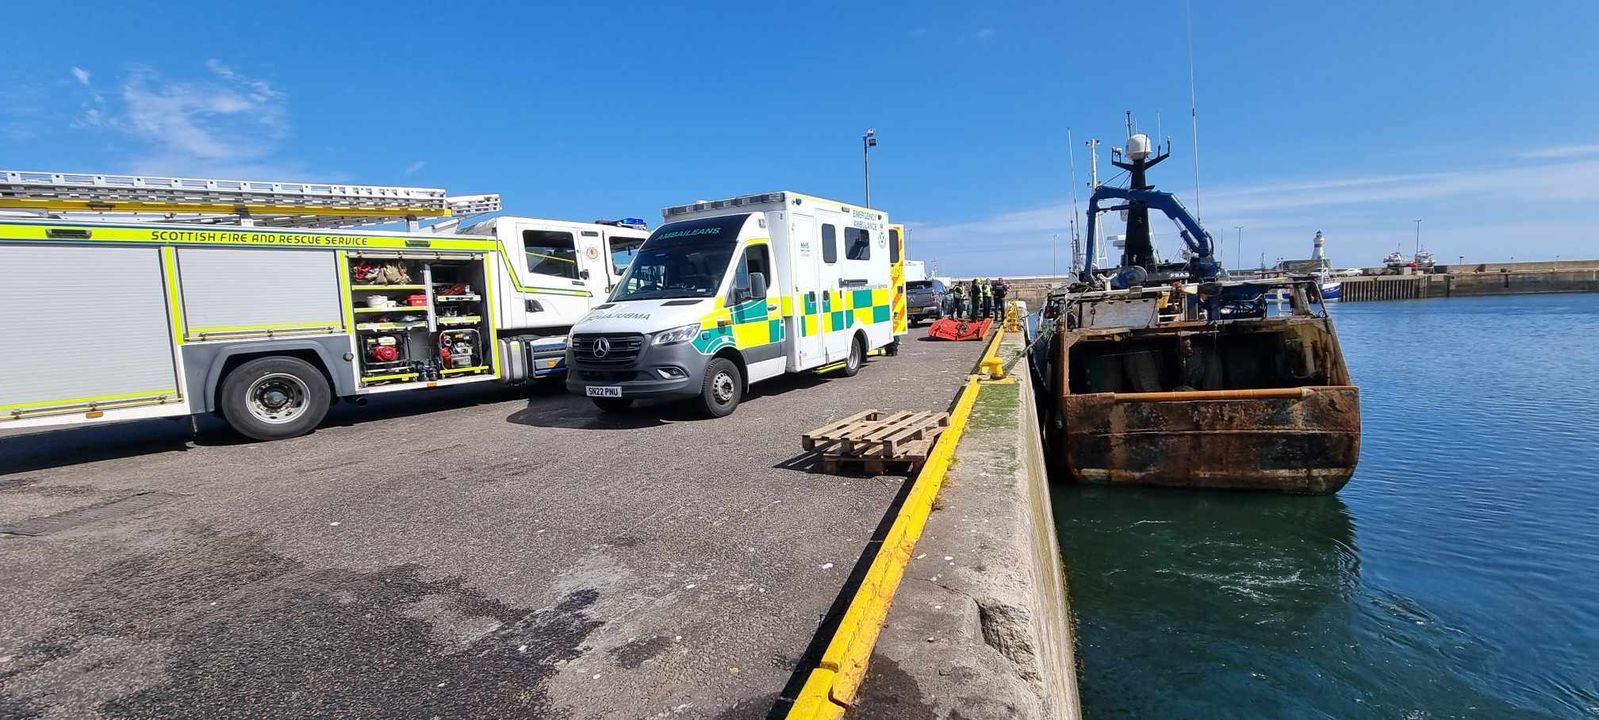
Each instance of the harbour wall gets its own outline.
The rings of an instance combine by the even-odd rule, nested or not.
[[[1431,273],[1385,274],[1384,268],[1365,268],[1362,275],[1342,277],[1344,301],[1416,299],[1497,295],[1584,292],[1599,292],[1599,260],[1562,260],[1555,261],[1467,263],[1435,267]],[[1008,299],[1023,300],[1031,310],[1036,309],[1052,287],[1069,280],[1067,275],[1037,275],[1033,276],[1005,276],[1012,286]],[[963,277],[954,282],[969,282],[971,278]]]
[[[1011,285],[1011,290],[1006,300],[1021,300],[1027,304],[1029,311],[1037,308],[1052,286],[1069,281],[1067,275],[1052,276],[1046,275],[1017,277],[1004,276]],[[952,282],[970,283],[971,277],[957,279]]]
[[[1350,277],[1342,278],[1341,301],[1348,302],[1524,294],[1599,292],[1599,268],[1590,269],[1502,270],[1464,273],[1438,272],[1427,274]]]
[[[983,379],[943,485],[905,570],[901,586],[884,625],[851,720],[960,717],[970,720],[1077,720],[1081,717],[1066,573],[1057,537],[1024,337],[1018,332],[1001,332],[991,343],[984,359],[998,359],[1002,378]]]

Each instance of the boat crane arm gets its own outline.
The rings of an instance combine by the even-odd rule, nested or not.
[[[1218,273],[1218,267],[1213,257],[1214,242],[1211,236],[1186,209],[1177,197],[1169,193],[1151,190],[1138,190],[1102,185],[1095,188],[1089,201],[1086,257],[1083,269],[1083,278],[1092,277],[1097,252],[1095,231],[1099,213],[1121,209],[1125,206],[1100,207],[1101,202],[1107,200],[1125,200],[1131,202],[1140,202],[1148,208],[1160,211],[1183,228],[1182,239],[1192,255],[1189,263],[1190,275],[1197,280],[1214,279]]]

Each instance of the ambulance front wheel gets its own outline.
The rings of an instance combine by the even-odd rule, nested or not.
[[[228,373],[221,386],[219,401],[221,413],[231,428],[248,438],[264,441],[294,437],[311,432],[325,416],[331,403],[331,391],[327,379],[317,368],[297,357],[273,356],[249,360]]]
[[[703,378],[701,394],[695,399],[695,404],[700,413],[708,417],[715,418],[727,416],[734,411],[742,398],[743,378],[738,366],[728,358],[715,358],[707,364]]]

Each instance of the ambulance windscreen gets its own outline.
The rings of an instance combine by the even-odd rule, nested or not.
[[[713,297],[717,292],[737,244],[739,232],[748,215],[741,214],[666,224],[655,230],[639,250],[613,292],[610,301],[651,300]]]

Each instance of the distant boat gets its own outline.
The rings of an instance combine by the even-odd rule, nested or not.
[[[1338,300],[1341,296],[1341,282],[1333,277],[1330,273],[1324,271],[1316,275],[1323,300]]]

